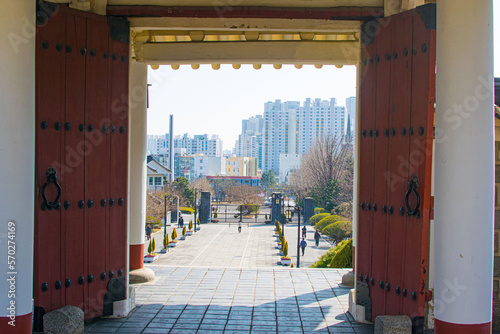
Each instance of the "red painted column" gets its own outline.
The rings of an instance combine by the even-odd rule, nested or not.
[[[437,58],[435,139],[436,143],[435,164],[435,211],[434,216],[435,256],[434,309],[436,334],[454,334],[491,333],[492,305],[494,202],[494,128],[493,87],[493,5],[491,0],[439,0],[437,4]]]
[[[0,15],[0,40],[2,47],[0,54],[0,79],[2,83],[0,91],[0,99],[2,106],[0,110],[0,150],[2,159],[0,163],[0,182],[1,186],[0,197],[0,333],[31,333],[32,323],[33,250],[34,206],[34,188],[35,163],[34,159],[35,109],[35,2],[29,1],[4,2]]]
[[[130,253],[130,270],[140,269],[143,268],[144,245],[146,210],[147,170],[147,65],[130,61],[129,84],[129,164],[129,231]]]

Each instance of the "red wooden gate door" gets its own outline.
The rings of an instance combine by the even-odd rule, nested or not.
[[[367,22],[363,28],[361,107],[359,211],[357,303],[366,307],[366,320],[373,321],[378,315],[408,315],[417,322],[424,315],[427,281],[430,209],[430,193],[434,108],[435,50],[435,5],[431,4],[377,21]]]
[[[112,313],[112,302],[125,298],[125,277],[127,240],[126,207],[127,179],[128,65],[128,26],[125,22],[72,10],[63,6],[37,8],[50,13],[50,18],[38,21],[36,43],[36,182],[34,288],[35,310],[35,329],[41,330],[43,314],[66,305],[78,306],[84,310],[86,319]]]

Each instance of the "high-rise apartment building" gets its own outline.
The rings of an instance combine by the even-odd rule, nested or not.
[[[174,142],[174,150],[183,148],[186,150],[186,154],[190,155],[197,154],[203,154],[207,156],[221,157],[223,148],[221,139],[216,135],[208,136],[207,134],[201,135],[195,135],[191,137],[187,134],[175,137]],[[165,156],[168,156],[170,146],[169,134],[159,136],[155,135],[148,135],[147,142],[148,146],[147,149],[149,154]]]
[[[213,135],[209,137],[207,134],[201,135],[194,135],[194,137],[190,137],[188,134],[184,134],[182,137],[178,136],[174,139],[174,148],[185,148],[188,155],[203,154],[209,156],[221,157],[223,150],[222,141],[218,135]]]
[[[291,101],[281,102],[281,100],[277,100],[273,102],[267,102],[264,107],[264,115],[262,163],[262,170],[266,172],[272,169],[275,174],[279,175],[279,161],[281,154],[302,155],[321,138],[328,135],[343,139],[345,132],[345,107],[341,106],[336,106],[336,101],[334,97],[329,100],[313,99],[307,98],[301,106],[299,101]]]
[[[246,132],[248,131],[252,131],[255,133],[262,133],[263,123],[263,116],[261,115],[256,115],[242,121],[242,134],[248,133]]]
[[[351,138],[354,134],[355,126],[356,105],[356,97],[349,97],[347,98],[346,99],[346,126],[347,124],[347,117],[349,118],[350,122],[350,127]],[[346,128],[346,132],[347,134],[347,130]]]
[[[258,167],[260,169],[262,169],[262,139],[263,119],[263,115],[256,115],[242,121],[242,132],[239,136],[235,146],[235,155],[239,157],[252,157],[257,159]]]

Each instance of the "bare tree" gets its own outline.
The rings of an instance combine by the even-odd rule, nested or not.
[[[213,179],[212,180],[212,184],[216,198],[220,201],[224,201],[226,200],[231,189],[235,186],[232,180],[225,179],[223,176],[218,176]]]
[[[204,177],[201,178],[196,180],[192,182],[191,181],[190,187],[191,189],[204,192],[209,192],[213,195],[214,194],[214,190],[212,186],[208,180]]]
[[[228,196],[232,196],[234,200],[243,204],[249,204],[262,205],[263,201],[262,197],[258,196],[259,192],[259,188],[246,185],[239,186],[235,186],[230,188],[228,192]]]
[[[314,197],[322,206],[326,206],[327,202],[334,206],[352,200],[352,158],[350,147],[335,137],[326,136],[319,139],[314,146],[303,156],[300,169],[290,176],[290,183],[296,194],[301,198],[308,196]]]

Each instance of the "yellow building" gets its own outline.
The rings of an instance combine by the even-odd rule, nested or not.
[[[258,159],[254,157],[234,157],[226,159],[226,176],[257,176],[258,168]]]

